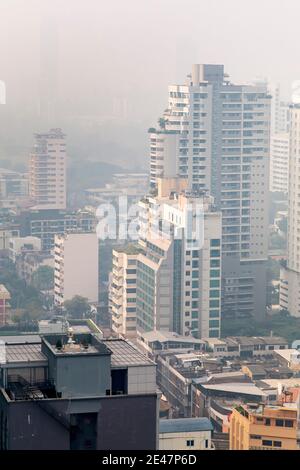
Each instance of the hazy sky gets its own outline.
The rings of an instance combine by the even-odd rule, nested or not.
[[[137,143],[147,142],[147,133],[143,134],[157,119],[166,106],[168,83],[183,82],[193,63],[224,63],[226,71],[234,81],[248,81],[257,76],[265,76],[282,83],[283,92],[287,96],[291,82],[300,78],[299,39],[300,0],[180,0],[0,0],[0,79],[5,80],[7,87],[7,104],[5,111],[1,108],[0,120],[10,117],[13,126],[13,114],[30,120],[39,110],[46,93],[50,101],[54,99],[58,126],[67,119],[72,120],[87,118],[87,127],[94,116],[105,122],[111,119],[109,132],[114,139],[114,118],[116,141],[120,126],[133,126],[137,131]],[[126,131],[121,139],[133,148],[133,132],[129,134],[130,142],[126,142]]]

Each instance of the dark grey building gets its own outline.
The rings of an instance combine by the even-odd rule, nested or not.
[[[80,210],[75,212],[64,210],[32,210],[22,212],[18,218],[18,221],[20,225],[20,236],[34,236],[40,238],[42,243],[42,250],[48,252],[54,248],[54,238],[55,234],[62,234],[74,232],[90,232],[95,231],[97,221],[93,214],[87,211]]]
[[[120,339],[102,340],[95,334],[82,334],[78,335],[51,335],[43,337],[23,337],[10,341],[7,337],[1,346],[0,383],[0,449],[17,450],[29,449],[36,450],[82,450],[86,449],[99,450],[117,449],[128,450],[146,449],[152,450],[157,448],[158,405],[155,377],[155,364],[137,350],[132,344]]]

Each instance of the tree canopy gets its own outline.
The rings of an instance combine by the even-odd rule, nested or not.
[[[66,310],[68,315],[69,315],[73,318],[84,318],[85,314],[86,314],[91,311],[90,310],[90,306],[87,298],[77,295],[71,299],[64,302],[64,307]]]

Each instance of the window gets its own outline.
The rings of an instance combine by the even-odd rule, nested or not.
[[[220,246],[220,239],[211,239],[210,244],[211,246],[215,247]]]
[[[213,267],[220,267],[220,260],[216,259],[211,259],[210,262],[210,266]]]
[[[212,250],[210,251],[210,255],[212,258],[219,257],[220,257],[220,250]]]
[[[208,448],[209,446],[209,442],[206,438],[205,443],[205,448]]]
[[[194,447],[194,440],[187,440],[186,443],[187,447]]]
[[[275,422],[276,426],[283,427],[284,425],[284,421],[281,419],[276,419]]]
[[[280,441],[274,441],[273,444],[274,447],[282,447],[282,442]]]
[[[265,420],[265,424],[266,426],[270,426],[271,422],[270,418],[266,418]]]
[[[261,436],[259,435],[250,435],[251,440],[252,439],[259,440],[261,439]]]
[[[262,440],[262,445],[265,446],[272,446],[272,441],[268,440]]]
[[[285,425],[284,423],[285,427],[293,427],[293,421],[291,420],[285,420]]]

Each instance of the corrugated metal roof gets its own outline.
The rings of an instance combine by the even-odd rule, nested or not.
[[[204,417],[202,418],[192,418],[170,419],[160,419],[159,426],[159,433],[178,433],[182,432],[205,431],[212,431],[213,427],[209,419]]]
[[[117,366],[129,366],[150,365],[154,365],[153,361],[150,360],[147,356],[143,354],[138,350],[130,343],[124,340],[120,339],[110,339],[101,341],[112,351],[111,360],[112,367]]]
[[[5,350],[6,356],[6,363],[17,363],[32,362],[36,362],[47,361],[46,357],[41,351],[41,344],[20,344],[16,345],[10,344],[6,346]]]

